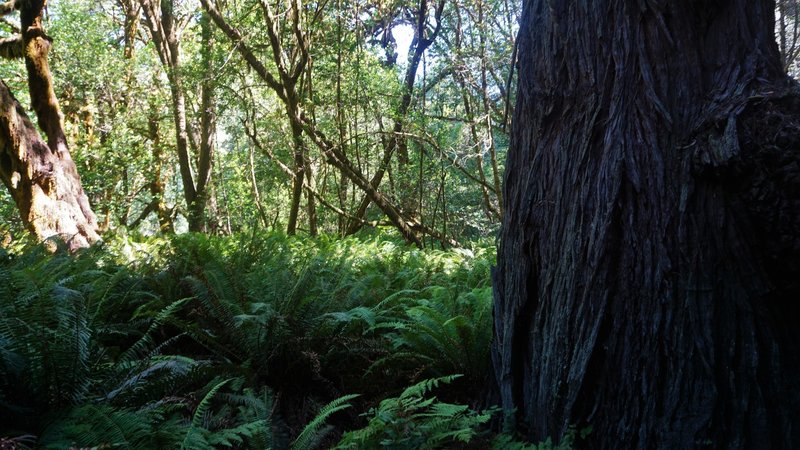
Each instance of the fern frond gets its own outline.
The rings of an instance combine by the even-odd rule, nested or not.
[[[405,389],[398,398],[403,399],[413,397],[422,397],[429,392],[437,387],[441,384],[448,384],[464,375],[461,374],[452,375],[429,379],[424,380],[416,384]]]
[[[175,301],[159,312],[154,318],[147,330],[140,339],[125,351],[120,357],[120,361],[129,361],[139,359],[145,356],[153,342],[152,336],[158,328],[162,326],[166,320],[172,316],[185,304],[193,298],[189,297]]]
[[[302,431],[291,445],[291,450],[307,450],[311,449],[314,442],[322,436],[321,429],[329,417],[336,412],[346,409],[352,406],[349,401],[359,397],[357,393],[340,397],[327,404],[319,411],[314,419],[306,425]]]
[[[213,447],[208,441],[205,436],[205,431],[203,424],[212,399],[220,388],[232,379],[227,379],[214,385],[205,395],[198,405],[192,417],[191,423],[180,447],[182,449],[191,450],[208,448],[212,449]]]

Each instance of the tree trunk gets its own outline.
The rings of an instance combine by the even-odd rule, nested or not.
[[[298,124],[291,123],[294,152],[294,164],[292,188],[290,208],[287,227],[287,235],[296,235],[297,225],[302,195],[303,184],[303,180],[305,172],[304,168],[303,147],[304,145],[302,135],[302,130]]]
[[[162,173],[165,159],[164,149],[161,139],[158,111],[155,99],[151,96],[148,100],[149,105],[148,124],[149,139],[151,142],[153,163],[151,176],[153,176],[149,184],[151,199],[151,203],[158,219],[160,231],[164,233],[170,233],[174,232],[174,225],[171,212],[166,203],[166,187],[164,182]]]
[[[314,165],[307,153],[304,156],[304,167],[306,184],[310,187],[306,192],[308,224],[308,231],[310,236],[318,236],[318,219],[315,196],[311,193],[317,189],[314,171],[315,171]],[[321,185],[325,186],[324,181]]]
[[[486,138],[491,165],[494,185],[497,198],[497,208],[502,216],[503,205],[502,192],[500,185],[500,180],[494,134],[494,129],[489,97],[489,89],[487,73],[488,69],[487,66],[489,58],[487,50],[487,29],[485,21],[483,0],[478,0],[478,14],[479,40],[480,46],[479,51],[481,63],[481,96],[484,109],[486,125]]]
[[[135,53],[136,40],[140,21],[141,5],[135,0],[120,0],[119,4],[122,8],[125,16],[123,28],[124,32],[124,58],[127,60],[132,60]]]
[[[269,228],[269,222],[261,200],[256,174],[254,157],[255,149],[253,145],[248,146],[248,154],[249,178],[251,185],[253,200],[256,206],[265,230]]]
[[[301,8],[298,0],[292,8],[294,33],[298,40],[301,55],[291,70],[281,56],[283,52],[279,37],[274,28],[276,22],[268,2],[262,2],[267,24],[267,31],[270,37],[270,45],[273,51],[273,62],[277,65],[280,81],[273,76],[243,39],[240,32],[228,24],[218,10],[207,0],[201,0],[201,4],[217,25],[231,40],[245,61],[270,88],[274,90],[283,103],[291,126],[300,126],[303,132],[308,138],[322,153],[328,163],[333,165],[357,187],[361,189],[377,207],[381,209],[390,221],[407,241],[420,247],[424,244],[417,233],[427,234],[449,245],[458,246],[457,242],[420,223],[416,222],[382,193],[376,189],[360,170],[336,144],[327,138],[303,112],[296,88],[298,79],[303,73],[308,57],[309,40],[299,28],[299,12]],[[441,14],[442,0],[436,14]],[[321,203],[324,198],[318,197]]]
[[[676,1],[579,0],[572,2],[526,1],[519,36],[519,90],[504,185],[505,210],[495,273],[495,338],[493,358],[503,408],[516,411],[517,424],[531,439],[562,438],[570,425],[593,428],[587,440],[590,448],[800,448],[799,360],[800,229],[800,94],[784,75],[774,36],[774,0]]]
[[[50,38],[45,35],[42,25],[42,13],[47,3],[41,0],[31,0],[21,3],[20,12],[22,54],[15,52],[6,56],[16,57],[24,54],[31,100],[40,127],[48,137],[45,143],[6,84],[0,81],[0,176],[15,200],[23,221],[38,238],[43,239],[53,236],[61,236],[72,250],[86,246],[99,239],[97,221],[81,185],[80,177],[69,153],[60,110],[54,91],[47,57],[51,44]]]
[[[216,138],[216,103],[215,92],[216,88],[214,60],[213,54],[215,41],[210,20],[207,14],[203,14],[200,21],[201,28],[203,77],[201,84],[200,141],[198,148],[197,169],[195,184],[195,198],[190,207],[189,228],[193,231],[204,232],[208,231],[207,205],[210,199],[209,188],[212,176],[212,169]]]
[[[216,119],[215,113],[212,51],[213,41],[212,30],[206,16],[201,19],[201,35],[203,46],[202,52],[204,77],[201,83],[200,142],[194,147],[197,152],[197,174],[193,173],[192,160],[190,153],[190,137],[186,106],[186,93],[184,84],[179,31],[182,25],[176,16],[174,0],[139,0],[158,56],[167,74],[170,89],[178,159],[184,197],[187,205],[187,217],[190,231],[205,231],[207,226],[205,213],[209,196],[207,190],[211,181],[213,160]]]

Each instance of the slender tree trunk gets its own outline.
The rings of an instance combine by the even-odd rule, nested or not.
[[[23,221],[38,238],[43,239],[53,236],[61,236],[72,250],[86,246],[99,239],[97,221],[81,185],[80,177],[68,149],[58,102],[54,92],[47,56],[51,45],[51,39],[45,35],[42,23],[42,14],[46,5],[45,0],[30,0],[20,4],[20,20],[22,33],[13,45],[14,51],[4,54],[7,58],[24,56],[26,65],[31,102],[41,128],[47,136],[46,144],[5,83],[0,82],[0,176],[15,200]]]
[[[464,55],[462,44],[463,29],[461,11],[461,7],[456,4],[456,25],[454,43],[454,63],[453,78],[458,86],[460,91],[466,119],[469,124],[469,130],[472,137],[472,144],[475,148],[475,155],[479,184],[483,198],[484,209],[488,218],[500,219],[501,210],[493,204],[490,189],[498,201],[498,207],[500,202],[500,182],[496,172],[497,166],[494,151],[494,141],[491,135],[491,116],[488,109],[489,104],[486,95],[485,65],[481,61],[483,96],[483,103],[486,110],[486,119],[490,125],[487,137],[491,147],[492,168],[494,169],[494,189],[486,180],[486,173],[484,169],[484,144],[478,133],[478,125],[473,104],[467,88],[467,74],[469,69],[463,59]],[[486,58],[486,53],[481,41],[480,55],[482,60]]]
[[[419,66],[425,51],[437,37],[441,28],[441,17],[446,0],[439,0],[435,9],[434,19],[436,24],[435,29],[427,37],[426,28],[428,13],[428,5],[427,0],[420,0],[417,12],[415,27],[415,34],[409,49],[410,59],[404,78],[401,101],[397,111],[393,125],[393,132],[389,139],[384,141],[383,157],[379,166],[370,180],[370,185],[373,190],[378,189],[386,172],[390,166],[393,156],[397,150],[399,164],[404,167],[409,161],[406,138],[402,135],[412,101],[413,90]],[[358,220],[352,220],[348,226],[346,235],[353,234],[360,230],[363,225],[367,209],[372,202],[370,196],[365,193],[354,215]]]
[[[191,218],[195,217],[192,213],[197,197],[194,185],[189,153],[188,134],[187,129],[185,99],[182,88],[182,80],[175,70],[174,74],[170,76],[170,88],[172,99],[173,118],[176,136],[176,146],[184,196],[189,212],[188,216]],[[190,226],[190,230],[196,227]]]
[[[341,171],[354,185],[362,190],[376,206],[380,208],[407,241],[422,248],[423,244],[417,232],[428,234],[449,245],[458,246],[457,242],[419,223],[415,223],[397,205],[375,188],[366,177],[339,147],[326,137],[304,113],[297,102],[298,98],[296,87],[296,83],[303,71],[308,55],[309,42],[300,28],[299,13],[301,6],[298,0],[292,10],[294,33],[298,41],[300,56],[298,62],[291,68],[284,62],[282,47],[277,34],[274,29],[275,19],[267,2],[261,3],[264,9],[275,63],[278,69],[280,81],[268,70],[242,38],[241,33],[229,25],[215,7],[207,0],[201,0],[201,4],[221,30],[228,36],[247,63],[270,88],[274,90],[284,104],[291,126],[299,126],[310,141],[320,150],[327,161]]]
[[[504,186],[505,207],[497,267],[494,272],[495,314],[494,366],[503,408],[515,411],[519,427],[531,438],[563,437],[569,426],[592,427],[589,448],[800,448],[799,360],[800,224],[800,96],[784,75],[774,36],[774,2],[769,0],[677,1],[578,0],[570,2],[532,0],[525,4],[519,38],[519,91]]]
[[[175,20],[172,0],[162,1],[158,9],[153,8],[156,13],[149,16],[153,38],[157,40],[157,47],[161,50],[162,58],[169,81],[176,138],[176,147],[184,196],[189,211],[188,218],[193,218],[192,210],[197,199],[189,153],[189,137],[186,116],[186,104],[181,69],[181,52],[180,43],[175,33]],[[194,228],[194,224],[190,222],[190,229]],[[160,38],[156,38],[157,34]]]
[[[484,202],[484,206],[487,217],[498,219],[501,213],[499,209],[495,208],[492,203],[489,191],[489,185],[486,180],[484,167],[483,144],[479,136],[475,115],[473,109],[472,101],[468,91],[464,73],[469,70],[466,64],[463,60],[462,37],[463,33],[462,28],[462,23],[461,8],[456,5],[455,53],[456,68],[453,72],[453,78],[458,86],[461,94],[466,120],[468,121],[470,133],[475,151],[476,164],[478,171],[479,182]],[[499,196],[499,190],[495,190],[495,194]]]
[[[137,0],[120,0],[119,4],[122,8],[125,16],[124,27],[124,58],[128,60],[134,59],[136,39],[140,20],[141,6]]]
[[[201,20],[201,37],[204,43],[202,52],[204,71],[204,78],[201,83],[200,142],[195,138],[190,145],[189,127],[187,123],[186,96],[182,72],[181,49],[179,31],[180,26],[175,15],[174,0],[140,0],[148,28],[160,60],[167,74],[171,94],[173,119],[175,128],[176,146],[189,227],[193,231],[204,231],[206,227],[205,213],[208,200],[208,186],[211,181],[216,120],[215,116],[213,63],[211,54],[213,42],[212,30],[206,15]],[[197,174],[193,173],[190,146],[194,146],[197,151]]]
[[[298,124],[291,123],[294,151],[294,166],[293,171],[294,175],[293,179],[290,208],[287,229],[287,234],[292,235],[296,233],[298,218],[302,196],[303,182],[305,172],[304,170],[303,145],[302,130]]]
[[[165,158],[163,145],[161,141],[158,112],[154,99],[150,98],[150,113],[148,118],[149,138],[151,142],[152,149],[153,165],[152,179],[150,183],[150,187],[151,201],[158,219],[160,232],[174,232],[174,226],[170,210],[167,208],[165,198],[166,195],[162,172]]]
[[[250,145],[248,151],[249,173],[254,202],[255,202],[256,206],[265,229],[269,229],[269,222],[265,211],[261,201],[260,191],[259,191],[255,169],[255,165],[254,156],[255,150],[253,145]]]
[[[487,33],[487,28],[485,23],[484,8],[484,0],[478,0],[478,17],[479,37],[480,47],[479,52],[481,60],[481,93],[485,116],[486,126],[486,138],[491,165],[494,185],[498,203],[497,208],[502,216],[503,205],[502,192],[497,159],[497,155],[493,129],[492,112],[490,107],[489,92],[487,73],[488,56],[486,47]]]
[[[344,115],[344,108],[342,90],[342,83],[343,73],[342,66],[343,50],[344,44],[342,39],[343,19],[343,13],[337,16],[337,56],[336,71],[337,75],[336,86],[336,118],[338,133],[338,144],[342,150],[343,155],[347,155],[346,134],[346,128],[347,124]],[[347,209],[348,179],[341,171],[339,175],[338,192],[339,207],[342,211]],[[340,235],[344,236],[347,230],[347,218],[343,215],[338,215],[338,220],[337,229]],[[337,8],[341,10],[341,0],[337,1]]]
[[[246,133],[250,139],[251,143],[266,155],[269,159],[273,161],[282,172],[293,180],[296,176],[294,171],[288,166],[280,161],[273,152],[264,146],[259,139],[256,130],[251,130],[245,121],[244,125]],[[339,216],[343,216],[345,219],[353,217],[348,216],[346,212],[327,201],[322,193],[318,192],[312,184],[308,182],[309,178],[308,176],[304,182],[304,187],[307,198],[312,197],[317,201],[324,206],[334,212]],[[316,215],[312,213],[312,218]]]
[[[460,89],[466,117],[469,123],[469,127],[475,154],[476,166],[477,166],[479,183],[482,193],[484,202],[484,206],[487,217],[496,219],[500,217],[500,212],[492,203],[489,191],[489,185],[486,178],[484,167],[483,144],[479,136],[475,119],[472,107],[472,102],[467,92],[465,82],[460,75],[456,75],[455,78]]]
[[[309,227],[309,234],[312,236],[317,236],[318,232],[318,221],[315,196],[310,191],[316,191],[316,181],[314,177],[314,168],[311,160],[307,153],[304,156],[304,167],[306,184],[310,187],[306,192],[307,208],[307,212]],[[323,181],[323,186],[326,186]]]

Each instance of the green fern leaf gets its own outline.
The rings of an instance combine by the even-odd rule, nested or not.
[[[313,420],[306,425],[302,431],[291,445],[291,450],[309,450],[314,442],[322,436],[320,432],[328,418],[333,414],[337,412],[348,408],[352,406],[349,401],[359,397],[357,393],[340,397],[327,404],[321,409]]]

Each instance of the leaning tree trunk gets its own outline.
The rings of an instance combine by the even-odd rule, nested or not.
[[[516,411],[517,424],[530,438],[563,437],[570,426],[593,428],[586,444],[592,448],[800,448],[799,358],[800,280],[800,93],[783,73],[773,34],[773,0],[587,0],[565,1],[531,0],[525,3],[519,38],[519,92],[504,189],[506,200],[497,266],[494,273],[496,322],[493,358],[503,408]]]
[[[31,101],[41,129],[47,136],[47,143],[43,140],[21,106],[5,83],[0,82],[0,176],[14,199],[26,226],[40,239],[58,236],[65,240],[71,250],[86,246],[99,239],[96,219],[81,185],[80,177],[68,149],[58,102],[54,92],[47,56],[52,41],[45,34],[41,22],[46,0],[28,0],[8,3],[2,5],[16,4],[20,11],[21,37],[3,40],[3,57],[25,57]]]

